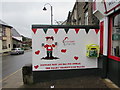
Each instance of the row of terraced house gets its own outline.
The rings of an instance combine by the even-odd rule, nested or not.
[[[8,53],[14,48],[23,48],[24,41],[22,39],[24,38],[22,37],[26,38],[24,36],[20,35],[17,31],[16,29],[4,22],[5,21],[0,20],[0,51],[1,55],[3,53]],[[31,40],[30,38],[29,40]]]

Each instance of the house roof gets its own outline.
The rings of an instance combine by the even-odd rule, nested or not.
[[[12,36],[17,37],[21,37],[21,35],[17,32],[18,31],[14,28],[11,29]]]
[[[8,25],[8,24],[1,20],[0,21],[0,25],[2,25],[12,28],[12,26]]]
[[[22,43],[22,41],[17,39],[13,37],[11,38],[14,40]]]

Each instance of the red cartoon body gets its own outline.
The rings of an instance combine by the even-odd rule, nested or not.
[[[47,51],[52,51],[53,50],[53,46],[54,47],[56,46],[54,44],[50,45],[47,44],[43,47],[45,47]]]
[[[47,44],[42,46],[45,48],[46,48],[47,54],[47,56],[41,59],[59,59],[57,57],[53,57],[52,53],[53,55],[53,49],[57,46],[57,42],[56,45],[54,43],[53,45],[54,39],[53,35],[52,37],[46,37],[46,40]]]

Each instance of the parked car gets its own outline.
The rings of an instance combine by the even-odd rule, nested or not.
[[[13,48],[11,52],[11,55],[16,54],[24,54],[24,50],[20,48]]]

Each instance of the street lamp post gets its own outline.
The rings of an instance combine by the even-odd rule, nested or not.
[[[51,25],[53,25],[53,14],[52,5],[48,3],[47,2],[44,6],[43,10],[46,11],[47,10],[45,6],[48,5],[50,5],[51,9]]]

